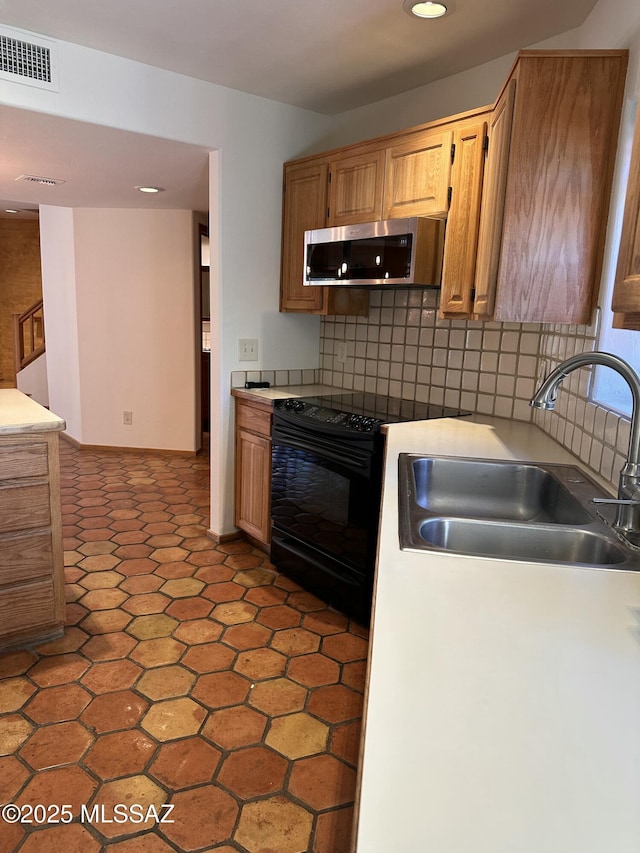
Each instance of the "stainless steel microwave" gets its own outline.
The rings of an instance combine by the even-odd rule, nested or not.
[[[304,286],[353,286],[363,288],[403,286],[440,287],[444,247],[445,219],[432,217],[414,217],[352,225],[325,228],[306,231],[304,243]]]

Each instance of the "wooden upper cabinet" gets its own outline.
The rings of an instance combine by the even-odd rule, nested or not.
[[[329,171],[329,162],[320,160],[296,164],[285,164],[284,177],[281,270],[280,311],[321,314],[362,316],[368,314],[369,292],[354,288],[333,288],[317,286],[303,286],[304,249],[304,231],[325,227],[328,203]]]
[[[328,185],[328,164],[320,162],[310,164],[285,166],[284,181],[281,274],[280,311],[298,311],[312,313],[322,313],[324,297],[324,288],[306,287],[303,284],[304,248],[304,231],[324,227],[326,220]]]
[[[448,193],[451,177],[453,130],[436,128],[403,135],[400,141],[386,148],[384,200],[382,219],[397,218],[425,215],[446,215],[448,208]]]
[[[478,318],[489,318],[493,314],[500,250],[509,153],[515,97],[515,80],[510,80],[498,101],[490,117],[486,150],[486,160],[484,173],[475,280],[475,298],[469,302],[469,309]]]
[[[499,252],[493,319],[502,321],[588,324],[591,320],[600,279],[612,177],[627,62],[627,51],[522,51],[511,76],[515,83],[515,101],[508,156],[502,228],[494,228],[498,247],[484,243],[484,250]]]
[[[480,121],[472,124],[462,124],[454,133],[454,159],[451,180],[451,200],[447,222],[440,303],[440,313],[445,316],[467,315],[472,311],[481,200],[485,159],[485,142],[487,134],[487,121]]]
[[[615,313],[614,326],[636,330],[640,329],[640,109],[637,111],[635,129],[626,195],[620,244],[614,289],[611,308]]]
[[[373,151],[334,159],[329,166],[329,208],[327,218],[327,226],[336,226],[381,220],[384,179],[384,150]]]

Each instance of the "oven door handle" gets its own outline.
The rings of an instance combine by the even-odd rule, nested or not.
[[[301,437],[299,433],[278,427],[274,427],[272,435],[272,445],[274,449],[278,445],[306,451],[322,458],[324,460],[330,461],[356,471],[368,472],[371,460],[371,454],[353,447],[349,447],[348,453],[340,451],[335,442],[331,442],[326,439],[317,436],[310,440]]]

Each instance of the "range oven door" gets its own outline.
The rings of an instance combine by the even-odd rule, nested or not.
[[[361,619],[368,618],[375,556],[380,498],[379,454],[374,450],[374,437],[370,435],[334,436],[321,427],[299,426],[279,422],[275,413],[272,440],[272,532],[271,560],[279,570],[296,580],[305,588],[342,610]]]

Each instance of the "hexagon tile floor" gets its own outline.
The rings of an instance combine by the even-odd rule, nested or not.
[[[368,633],[275,571],[264,554],[240,539],[219,547],[204,535],[208,524],[208,459],[158,453],[79,450],[61,441],[62,490],[68,605],[65,637],[36,648],[0,653],[0,802],[21,805],[22,824],[0,820],[0,853],[98,853],[167,853],[175,850],[265,853],[344,853],[349,849]]]

